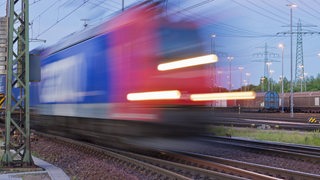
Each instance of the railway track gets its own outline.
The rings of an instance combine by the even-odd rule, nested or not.
[[[251,140],[236,138],[231,138],[211,136],[207,136],[200,139],[199,140],[207,143],[211,143],[215,145],[220,144],[231,146],[238,148],[242,148],[247,149],[250,151],[256,151],[260,153],[267,154],[278,157],[284,157],[288,159],[294,159],[298,161],[307,162],[312,163],[316,165],[320,164],[320,147],[289,144],[274,142],[270,142]],[[187,155],[197,157],[203,159],[211,160],[215,162],[222,163],[228,165],[244,168],[255,172],[259,172],[283,179],[320,179],[320,175],[318,174],[307,173],[303,172],[284,169],[283,168],[273,167],[257,164],[244,162],[217,157],[209,155],[205,155],[193,152],[185,152],[181,151],[179,152]]]
[[[134,151],[139,151],[140,153],[134,153],[122,150],[103,147],[59,137],[48,135],[44,135],[47,137],[53,138],[64,143],[71,144],[77,148],[97,155],[98,156],[111,158],[118,163],[129,167],[133,170],[150,174],[158,179],[249,179],[277,179],[270,176],[265,175],[221,164],[202,160],[198,158],[171,152],[164,152],[163,150],[149,149],[144,149],[133,147]],[[141,153],[148,151],[148,155],[142,155]]]
[[[320,116],[319,114],[304,114],[306,113],[295,114],[294,118],[289,117],[289,113],[239,113],[230,113],[214,112],[214,118],[209,123],[213,125],[217,125],[243,127],[257,127],[263,125],[268,125],[272,128],[280,129],[297,130],[312,131],[320,129],[320,125],[318,122],[313,124],[308,123],[309,117],[313,117],[319,120]]]
[[[198,158],[193,157],[189,157],[185,155],[169,152],[163,153],[165,152],[161,150],[149,149],[139,149],[138,152],[153,152],[150,154],[157,154],[152,157],[150,155],[143,155],[139,154],[116,149],[107,148],[59,137],[51,136],[56,140],[62,141],[65,143],[72,144],[72,146],[76,146],[77,149],[81,149],[90,153],[93,153],[99,156],[107,156],[120,164],[124,164],[129,167],[133,170],[147,173],[152,174],[158,179],[220,179],[275,179],[273,177],[225,165],[218,163],[209,162]]]
[[[194,157],[202,159],[206,159],[208,161],[212,161],[212,162],[224,164],[224,165],[242,169],[245,170],[262,174],[268,176],[268,178],[273,177],[271,178],[288,179],[308,179],[312,180],[320,178],[320,175],[301,172],[276,167],[272,167],[258,164],[239,161],[224,158],[206,155],[196,153],[184,152],[178,152],[189,156]],[[257,178],[252,178],[255,179]]]
[[[150,155],[154,157],[144,155],[136,154],[137,153],[120,152],[126,156],[141,160],[141,161],[152,164],[159,167],[178,173],[184,176],[189,179],[277,179],[277,178],[267,175],[240,168],[228,165],[224,163],[213,162],[206,159],[198,158],[200,157],[193,154],[186,153],[165,151],[161,150],[157,155]]]
[[[207,136],[207,139],[205,138],[201,140],[204,141],[213,143],[217,143],[235,146],[237,147],[241,147],[257,151],[262,152],[273,154],[275,154],[278,156],[285,156],[299,160],[312,162],[317,164],[320,163],[320,147],[312,146],[306,146],[293,144],[289,144],[276,142],[268,142],[264,141],[250,140],[239,138],[231,138],[212,136]]]
[[[319,175],[284,169],[261,165],[257,164],[238,161],[192,152],[184,151],[166,150],[159,148],[153,148],[131,147],[131,152],[117,149],[113,149],[94,145],[67,139],[63,138],[58,138],[66,143],[70,143],[78,149],[84,149],[84,150],[102,157],[106,157],[107,156],[117,162],[130,168],[135,171],[143,172],[152,176],[158,179],[320,179]]]

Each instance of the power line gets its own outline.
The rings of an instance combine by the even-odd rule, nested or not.
[[[282,21],[280,20],[267,15],[265,15],[262,13],[254,9],[247,6],[242,3],[240,3],[234,0],[232,0],[232,1],[240,6],[241,6],[247,9],[256,13],[265,17],[281,23],[282,24],[286,23],[284,22],[286,21]]]
[[[79,9],[89,1],[87,0],[85,0],[82,4],[78,6],[73,10],[66,15],[62,18],[58,20],[52,25],[40,33],[38,34],[36,38],[38,38],[42,35],[47,32],[51,29],[56,25],[62,21],[63,20],[70,16],[72,14]]]
[[[263,60],[259,59],[258,60],[254,60],[254,62],[263,62],[264,64],[264,77],[268,77],[269,79],[269,66],[272,65],[267,63],[275,62],[279,62],[279,61],[272,59],[269,58],[278,58],[279,56],[279,54],[275,53],[269,51],[270,47],[269,47],[266,42],[264,47],[258,47],[260,48],[264,48],[264,51],[263,52],[259,52],[254,54],[253,55],[257,57],[263,57]]]
[[[54,5],[55,5],[62,0],[58,0],[48,6],[45,10],[44,10],[31,20],[32,23],[35,19],[40,18],[40,16],[47,12],[48,10],[54,7]],[[37,2],[39,2],[38,0]]]

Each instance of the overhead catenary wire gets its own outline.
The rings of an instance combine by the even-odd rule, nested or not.
[[[63,17],[62,18],[57,20],[56,22],[46,29],[37,35],[36,38],[38,38],[42,35],[47,32],[59,23],[71,15],[83,6],[89,1],[87,0],[85,0],[83,3],[78,6],[73,10],[71,11]]]

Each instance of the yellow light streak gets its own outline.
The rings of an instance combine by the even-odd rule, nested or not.
[[[200,65],[212,63],[214,63],[218,61],[218,57],[214,54],[210,54],[210,55],[201,56],[192,58],[175,61],[167,63],[159,64],[157,68],[159,71],[163,71],[175,69],[188,67]]]
[[[252,91],[247,91],[249,92],[233,92],[219,93],[215,93],[197,94],[192,94],[190,97],[192,101],[202,101],[219,100],[231,100],[238,99],[236,100],[243,99],[253,99],[256,97],[256,93]]]
[[[169,100],[178,99],[182,96],[181,95],[180,91],[176,90],[169,90],[167,91],[155,91],[147,92],[131,93],[127,94],[127,100],[131,101],[135,101],[152,100]]]

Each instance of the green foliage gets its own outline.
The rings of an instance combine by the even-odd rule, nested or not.
[[[317,77],[312,76],[308,77],[306,77],[304,82],[301,84],[299,83],[301,82],[294,83],[294,86],[293,91],[296,92],[300,92],[301,90],[301,86],[302,84],[302,90],[304,91],[320,91],[320,74],[318,74]],[[258,92],[267,91],[268,89],[268,82],[269,84],[270,90],[275,90],[273,91],[281,92],[281,80],[278,80],[268,79],[265,77],[264,77],[262,82],[261,77],[259,85],[249,85],[251,91],[252,90]],[[290,92],[290,80],[288,80],[285,76],[283,81],[284,87],[284,92]]]
[[[244,128],[228,127],[224,127],[218,126],[220,127],[212,127],[210,131],[219,136],[224,136],[228,135],[253,139],[260,140],[272,141],[289,143],[298,144],[310,145],[315,146],[320,146],[320,130],[318,130],[311,132],[296,131],[278,130],[264,130],[253,128]]]

